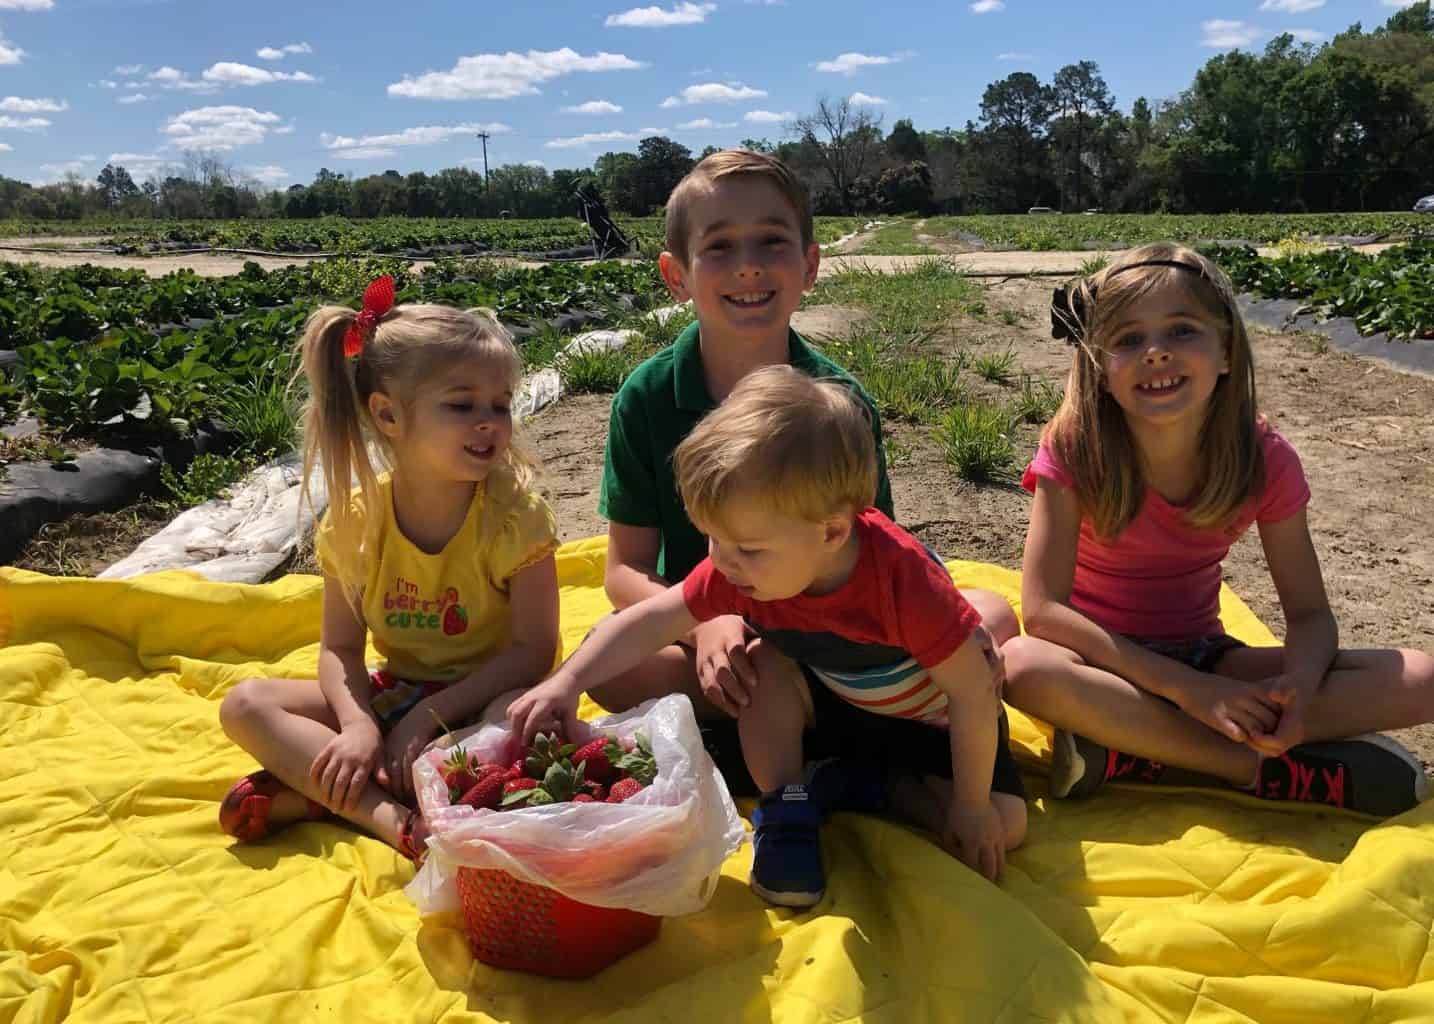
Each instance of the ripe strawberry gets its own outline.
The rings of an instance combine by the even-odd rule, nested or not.
[[[476,808],[498,809],[508,782],[500,771],[490,771],[477,781],[457,802]]]
[[[465,632],[468,626],[468,617],[465,609],[461,606],[453,605],[445,610],[442,622],[442,629],[444,634],[450,636],[457,635]]]
[[[601,783],[590,780],[587,780],[584,785],[586,792],[599,802],[605,801],[608,794],[608,787]]]
[[[478,775],[472,770],[470,758],[461,745],[453,747],[443,764],[442,777],[450,793],[450,802],[454,802],[478,781]]]
[[[618,775],[612,763],[609,747],[616,746],[607,737],[601,737],[582,746],[575,751],[571,759],[574,765],[586,764],[586,778],[605,784],[610,782]]]
[[[598,802],[592,794],[585,792],[575,795],[571,802],[576,803],[591,803]]]
[[[614,767],[622,776],[635,778],[645,786],[653,782],[657,774],[657,766],[650,742],[645,735],[637,733],[634,741],[625,741],[621,744],[615,744],[608,749],[608,756]]]
[[[527,776],[524,758],[519,758],[512,763],[506,770],[505,777],[510,780],[523,778]]]
[[[526,803],[531,795],[540,788],[538,780],[526,777],[504,779],[503,794],[500,807],[506,808],[520,805]]]
[[[638,793],[646,787],[636,778],[625,778],[619,780],[611,786],[605,802],[610,803],[621,803]]]

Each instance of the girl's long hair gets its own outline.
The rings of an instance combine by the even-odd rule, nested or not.
[[[348,601],[357,608],[365,576],[364,552],[372,550],[384,516],[378,509],[378,473],[395,465],[395,455],[385,436],[376,429],[369,410],[369,396],[381,391],[407,409],[424,388],[439,386],[445,372],[460,360],[473,360],[493,367],[516,393],[523,362],[509,334],[483,310],[464,311],[440,305],[410,304],[395,307],[383,316],[355,359],[343,356],[343,337],[358,313],[344,306],[322,306],[310,316],[297,346],[310,390],[304,416],[303,498],[314,508],[310,482],[316,469],[321,470],[329,501],[329,525],[334,566]],[[519,436],[517,426],[501,467],[495,468],[483,483],[490,501],[484,511],[506,509],[513,494],[531,486],[538,471],[538,460]],[[500,515],[484,515],[484,533],[493,533],[502,524]]]
[[[1085,311],[1082,319],[1066,318],[1077,340],[1063,403],[1043,432],[1043,440],[1072,477],[1076,494],[1097,535],[1115,537],[1136,517],[1145,499],[1145,483],[1136,446],[1122,409],[1104,386],[1104,356],[1127,309],[1148,294],[1166,287],[1182,287],[1217,324],[1228,348],[1229,372],[1220,376],[1210,398],[1200,436],[1196,488],[1183,509],[1186,522],[1198,528],[1227,528],[1249,497],[1263,489],[1264,469],[1251,347],[1230,280],[1213,262],[1185,247],[1172,243],[1156,243],[1130,251],[1100,272],[1072,283],[1073,307]],[[1166,266],[1129,267],[1153,260],[1179,261],[1195,270]]]

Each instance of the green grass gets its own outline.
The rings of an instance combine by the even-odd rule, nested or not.
[[[1009,380],[1016,361],[1015,353],[1008,347],[1004,352],[979,355],[973,359],[973,368],[978,376],[994,384],[1003,384]]]
[[[218,403],[220,418],[240,435],[244,449],[261,459],[284,454],[295,449],[298,440],[300,411],[299,396],[287,380],[287,375],[276,370],[255,380],[242,382],[220,393]]]
[[[932,258],[919,261],[906,273],[888,274],[861,268],[844,269],[820,281],[807,300],[807,305],[846,304],[860,306],[869,312],[872,320],[885,332],[895,335],[922,335],[943,324],[952,316],[984,302],[980,288],[944,261]]]
[[[858,251],[864,255],[934,255],[939,251],[916,238],[916,220],[900,219],[885,223],[875,231],[874,236],[864,242]]]
[[[1019,390],[1012,403],[1011,410],[1013,418],[1018,422],[1032,424],[1043,424],[1052,418],[1062,402],[1063,392],[1061,388],[1048,381],[1022,373],[1019,380]]]
[[[186,509],[216,498],[228,496],[230,487],[241,480],[256,465],[253,457],[239,457],[211,454],[202,454],[195,457],[182,475],[178,473],[168,464],[161,466],[161,482],[173,499],[168,503],[175,509]]]
[[[1013,439],[1014,421],[1010,411],[982,401],[973,400],[959,403],[948,411],[935,430],[935,436],[945,459],[963,479],[977,483],[989,482],[1008,475],[1015,462],[1016,451]]]

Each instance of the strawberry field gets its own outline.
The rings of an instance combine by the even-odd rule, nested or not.
[[[462,307],[484,306],[512,325],[543,324],[579,310],[585,322],[607,323],[651,302],[662,289],[653,263],[554,264],[532,269],[501,267],[481,261],[448,261],[417,275],[399,260],[353,260],[264,270],[252,263],[230,278],[206,278],[184,271],[153,278],[140,271],[82,267],[59,270],[12,264],[0,265],[0,349],[15,350],[14,368],[0,393],[0,418],[11,418],[23,408],[45,425],[75,436],[115,430],[179,433],[215,412],[220,401],[236,384],[288,376],[293,344],[311,310],[329,300],[355,305],[365,283],[379,273],[394,273],[399,284],[399,302],[427,301]]]
[[[1434,338],[1434,239],[1420,239],[1373,255],[1347,249],[1333,249],[1265,259],[1248,246],[1211,248],[1206,251],[1227,270],[1237,289],[1265,298],[1303,299],[1321,319],[1344,317],[1353,320],[1361,334],[1385,333],[1396,339]]]

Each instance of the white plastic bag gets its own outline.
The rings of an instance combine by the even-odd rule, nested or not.
[[[406,891],[423,914],[458,910],[457,869],[461,867],[500,869],[523,881],[550,887],[579,902],[603,907],[624,908],[659,916],[675,916],[701,910],[710,899],[716,875],[726,857],[740,846],[746,833],[726,786],[704,747],[690,701],[685,695],[669,695],[625,712],[582,724],[584,734],[567,739],[582,744],[601,735],[628,738],[641,731],[650,741],[658,769],[653,783],[623,803],[559,803],[511,811],[449,805],[449,794],[440,773],[447,745],[430,747],[413,765],[419,806],[431,831],[427,860]],[[454,735],[455,740],[484,760],[507,765],[521,753],[497,706],[477,726]]]

